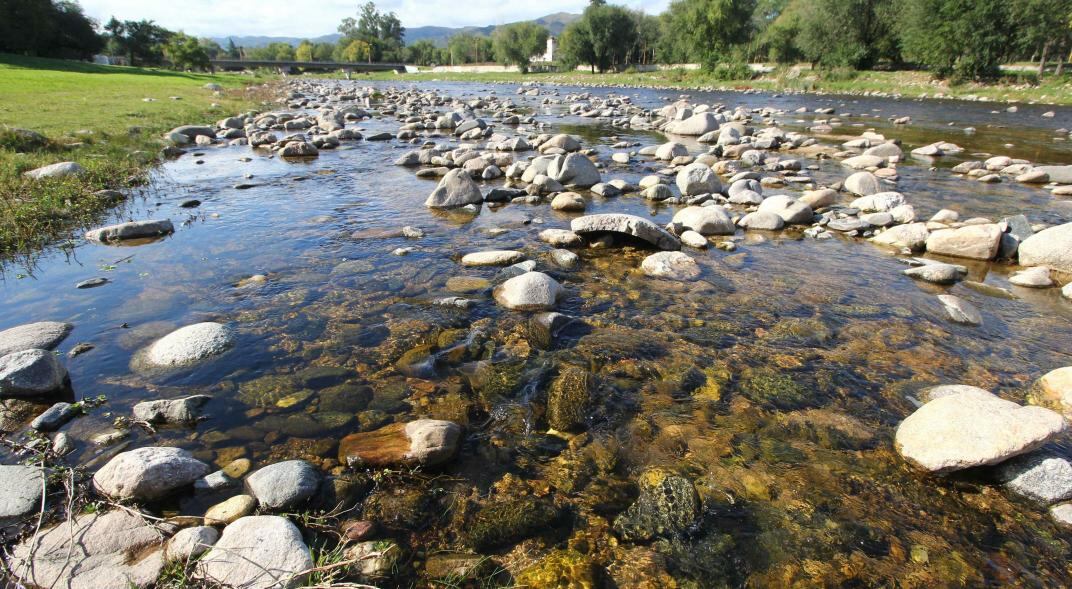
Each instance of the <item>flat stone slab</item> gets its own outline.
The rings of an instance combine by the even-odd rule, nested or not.
[[[44,472],[42,468],[33,466],[13,465],[0,465],[0,520],[12,518],[20,518],[35,512],[41,507],[41,499],[44,488]]]
[[[904,458],[922,468],[935,473],[945,473],[978,466],[993,465],[1036,449],[1067,429],[1067,423],[1062,416],[1048,409],[1032,406],[1022,406],[979,389],[968,389],[937,398],[925,404],[902,422],[895,435],[896,449]]]
[[[165,219],[161,220],[149,220],[135,221],[98,228],[86,232],[85,236],[87,240],[105,243],[134,239],[156,237],[169,234],[174,232],[174,228],[170,220]]]
[[[590,233],[603,233],[607,232],[627,234],[647,242],[663,250],[679,250],[681,246],[679,239],[651,221],[637,216],[625,214],[611,213],[605,214],[587,215],[571,220],[571,228],[573,232],[582,235]]]

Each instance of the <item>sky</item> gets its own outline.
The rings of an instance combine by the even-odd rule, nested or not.
[[[151,20],[168,29],[182,31],[189,35],[209,37],[238,36],[264,36],[315,37],[336,32],[337,26],[344,17],[357,15],[360,0],[79,0],[87,14],[103,23],[113,16],[121,20]],[[375,3],[381,12],[396,12],[405,27],[436,26],[454,27],[494,25],[536,18],[556,12],[580,13],[587,4],[586,0],[542,0],[538,2],[518,0],[381,0]],[[614,3],[657,14],[669,4],[669,0],[618,0]]]

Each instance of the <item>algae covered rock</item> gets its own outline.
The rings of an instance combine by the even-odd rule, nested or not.
[[[560,510],[547,499],[527,496],[518,498],[495,500],[482,507],[473,517],[467,529],[470,544],[476,549],[482,551],[511,544],[546,530],[560,517]]]
[[[561,431],[573,431],[583,429],[589,410],[589,406],[595,386],[594,377],[586,370],[576,367],[566,367],[552,384],[548,394],[547,411],[547,417],[549,424],[553,429]]]
[[[558,550],[548,555],[535,564],[521,571],[515,578],[515,585],[522,587],[526,587],[554,589],[594,589],[600,586],[597,582],[595,565],[589,558],[573,550]]]
[[[688,479],[658,468],[653,468],[641,473],[638,482],[640,494],[635,503],[615,519],[614,528],[626,541],[645,541],[657,536],[676,536],[688,533],[699,520],[701,506],[699,497],[693,485]]]

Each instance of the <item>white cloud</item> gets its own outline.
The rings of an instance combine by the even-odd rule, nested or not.
[[[150,19],[167,28],[199,36],[253,35],[301,37],[313,37],[333,33],[342,19],[356,14],[362,1],[356,0],[318,0],[314,2],[293,0],[82,0],[81,4],[89,15],[103,22],[114,16],[122,20]],[[588,3],[583,0],[547,0],[534,4],[520,1],[506,2],[499,0],[382,0],[376,4],[381,11],[395,11],[405,27],[436,26],[456,27],[471,25],[481,26],[499,24],[540,17],[555,12],[580,12]],[[642,8],[653,15],[664,9],[670,0],[618,0],[620,4],[633,8]]]

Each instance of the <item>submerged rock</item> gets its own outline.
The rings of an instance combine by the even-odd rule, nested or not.
[[[1050,410],[1039,407],[1019,405],[978,389],[967,389],[934,399],[921,407],[901,423],[895,434],[896,449],[904,458],[922,468],[935,473],[944,473],[978,466],[993,465],[1038,448],[1066,430],[1067,424],[1062,416]]]
[[[560,516],[560,511],[548,499],[529,496],[494,500],[483,506],[476,512],[466,528],[470,544],[478,550],[484,551],[511,544],[528,537],[547,530]]]
[[[676,536],[686,534],[696,525],[700,516],[700,502],[699,497],[692,483],[687,479],[658,468],[653,468],[641,473],[638,482],[640,493],[638,498],[628,509],[614,520],[614,529],[626,541],[642,541],[649,540],[657,536]]]
[[[339,442],[339,461],[346,464],[368,467],[377,467],[403,465],[415,465],[434,466],[443,463],[452,458],[457,450],[461,435],[461,427],[455,423],[443,420],[422,419],[411,422],[392,424],[374,431],[351,434]]]
[[[107,243],[117,241],[153,237],[174,233],[174,228],[170,220],[151,220],[135,221],[103,227],[86,232],[85,236],[87,240]]]
[[[548,392],[547,411],[547,417],[550,427],[559,431],[573,431],[584,429],[595,386],[595,379],[589,371],[576,367],[566,367],[552,383]]]
[[[145,353],[144,360],[150,365],[162,367],[175,367],[191,365],[209,357],[220,354],[234,345],[234,331],[221,323],[205,322],[187,326],[172,332],[154,343]]]
[[[198,418],[198,410],[212,398],[205,395],[193,395],[186,397],[170,400],[161,400],[147,401],[136,404],[133,409],[133,414],[135,419],[155,424],[188,424],[196,422]]]
[[[969,325],[982,325],[982,317],[978,310],[970,303],[954,295],[943,294],[945,295],[938,295],[938,299],[943,305],[947,315],[953,322]]]

